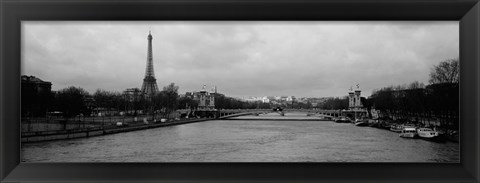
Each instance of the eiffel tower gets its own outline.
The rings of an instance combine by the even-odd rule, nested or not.
[[[145,97],[150,98],[159,91],[158,88],[154,74],[153,62],[152,49],[152,39],[151,31],[149,31],[148,40],[148,46],[147,61],[147,65],[145,74],[145,78],[143,80],[142,88],[141,90]]]

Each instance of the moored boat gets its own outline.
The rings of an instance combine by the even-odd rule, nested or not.
[[[431,129],[432,128],[428,128],[422,127],[424,128],[418,128],[417,131],[418,136],[422,138],[423,139],[433,141],[441,142],[445,141],[445,138],[442,136],[436,131]]]
[[[392,124],[390,127],[390,131],[396,132],[399,133],[403,130],[403,126],[398,124]]]
[[[415,138],[417,134],[416,128],[414,127],[405,127],[401,130],[401,134],[399,135],[400,137],[409,138]]]
[[[412,128],[416,128],[417,127],[413,124],[409,123],[404,123],[406,124],[392,124],[390,127],[390,131],[397,132],[397,133],[401,133],[404,128],[408,128],[408,127]]]
[[[439,135],[438,132],[435,131],[430,128],[418,128],[417,131],[419,137],[426,138],[431,138],[435,137]]]

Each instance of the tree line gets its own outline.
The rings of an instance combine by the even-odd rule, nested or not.
[[[363,106],[369,110],[373,108],[380,111],[390,117],[394,117],[398,119],[411,119],[415,120],[428,119],[436,119],[446,124],[458,127],[459,103],[459,61],[457,57],[456,59],[448,59],[443,61],[437,65],[434,65],[429,74],[429,84],[427,85],[417,81],[414,81],[408,84],[384,87],[373,91],[371,95],[367,98],[361,97]],[[328,100],[321,104],[320,108],[337,110],[344,109],[348,109],[348,96],[341,98],[333,98]]]
[[[417,121],[424,119],[431,120],[431,119],[442,122],[442,125],[450,125],[454,127],[458,127],[459,105],[459,59],[450,59],[442,62],[431,69],[430,75],[429,84],[425,86],[417,81],[413,82],[408,85],[391,86],[380,89],[373,92],[369,99],[371,105],[367,107],[375,107],[388,115],[386,116],[393,116],[397,118]]]
[[[268,103],[264,103],[260,101],[251,102],[243,101],[242,100],[231,97],[226,96],[223,94],[216,94],[215,97],[215,105],[217,109],[270,109],[271,105]]]
[[[80,115],[88,116],[97,112],[101,112],[105,115],[117,115],[121,112],[125,115],[130,115],[135,116],[140,114],[159,115],[163,117],[168,118],[171,113],[178,109],[185,109],[196,110],[198,107],[198,101],[194,100],[192,96],[180,96],[178,93],[179,87],[172,83],[162,88],[164,89],[159,92],[150,96],[146,96],[141,93],[140,89],[136,88],[128,95],[120,92],[109,91],[98,89],[92,94],[80,87],[71,86],[57,91],[42,92],[38,93],[31,91],[22,90],[22,116],[39,117],[43,117],[54,111],[61,112],[62,116],[67,117],[72,117]],[[215,99],[215,108],[220,109],[268,109],[272,106],[268,103],[256,102],[248,102],[218,93],[211,93]]]
[[[173,82],[169,85],[164,87],[163,90],[153,95],[148,99],[142,94],[138,88],[135,88],[133,94],[127,95],[120,92],[115,92],[98,89],[92,94],[80,87],[72,86],[55,91],[43,91],[39,92],[22,90],[21,98],[22,102],[22,116],[29,117],[42,117],[59,111],[63,117],[72,117],[80,115],[88,116],[96,112],[109,113],[106,115],[118,115],[121,111],[125,115],[138,115],[140,112],[145,113],[157,114],[165,116],[177,108],[178,104],[178,87]]]

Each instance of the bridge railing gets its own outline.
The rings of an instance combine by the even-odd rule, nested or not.
[[[250,112],[257,112],[261,113],[266,112],[275,112],[271,109],[217,109],[213,110],[197,110],[197,112],[206,112],[211,114],[215,114],[216,118],[234,114]],[[284,112],[303,112],[319,114],[328,115],[328,116],[337,117],[341,115],[343,113],[339,110],[334,110],[314,109],[283,109]],[[178,112],[185,113],[189,112],[191,110],[183,109],[181,110],[177,110]]]

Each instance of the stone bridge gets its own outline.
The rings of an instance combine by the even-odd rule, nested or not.
[[[199,110],[195,111],[195,115],[202,117],[221,119],[238,116],[245,115],[275,112],[273,109],[218,109],[214,110]],[[330,110],[310,109],[283,109],[282,113],[289,113],[300,112],[310,114],[320,114],[328,116],[335,117],[341,116],[342,111],[338,110]],[[186,114],[190,112],[190,110],[184,110],[186,109],[182,110],[177,111],[183,114]]]

